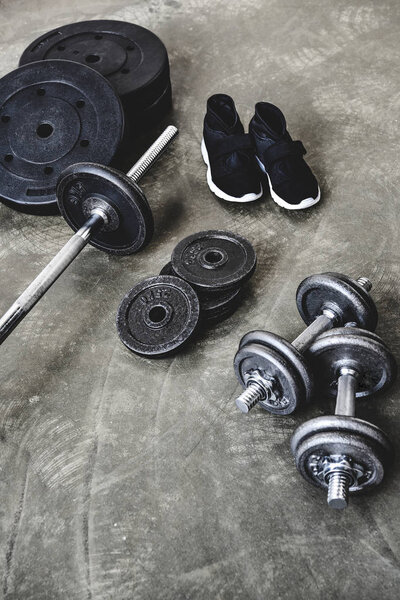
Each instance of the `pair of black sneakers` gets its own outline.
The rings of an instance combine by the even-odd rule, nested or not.
[[[289,210],[297,210],[311,207],[320,200],[320,190],[316,179],[303,158],[306,151],[301,141],[293,141],[287,130],[285,118],[279,108],[267,102],[258,102],[255,107],[255,114],[249,123],[249,133],[245,134],[244,129],[232,98],[224,94],[215,94],[208,99],[201,147],[203,158],[207,166],[207,182],[212,192],[218,197],[228,201],[245,202],[256,200],[262,196],[263,192],[261,180],[263,173],[268,179],[271,196],[278,205]]]

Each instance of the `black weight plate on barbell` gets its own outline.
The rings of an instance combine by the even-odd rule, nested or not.
[[[135,120],[136,114],[148,108],[160,99],[170,83],[168,55],[165,46],[155,34],[140,26],[127,22],[111,20],[94,20],[74,23],[60,27],[42,35],[30,44],[23,53],[20,59],[21,65],[29,62],[56,58],[70,60],[90,66],[108,79],[121,99],[128,121]]]
[[[61,171],[71,164],[83,161],[97,161],[103,164],[110,163],[121,141],[124,128],[123,112],[119,99],[109,82],[93,69],[69,61],[54,60],[28,64],[8,74],[0,80],[0,197],[2,201],[25,212],[44,214],[57,212],[56,183]]]
[[[158,124],[168,113],[172,107],[172,90],[170,82],[162,93],[151,105],[140,111],[131,111],[130,118],[130,127],[131,135],[142,133]],[[130,137],[128,133],[127,140],[128,144],[130,141]]]
[[[118,333],[123,343],[132,351],[143,356],[154,357],[164,356],[176,351],[191,339],[199,322],[200,308],[197,294],[189,284],[179,278],[165,275],[148,278],[132,288],[121,302],[117,316],[117,325]]]
[[[78,230],[85,222],[96,207],[101,209],[111,216],[109,225],[92,233],[89,243],[97,248],[112,254],[126,255],[134,253],[143,248],[151,239],[153,232],[153,216],[148,203],[140,187],[124,174],[109,167],[93,163],[79,163],[70,166],[62,172],[57,185],[57,192],[59,208],[64,218],[74,231]]]
[[[250,242],[241,236],[227,231],[211,230],[193,234],[181,240],[173,250],[171,260],[173,268],[178,276],[186,280],[198,291],[215,292],[236,288],[251,277],[256,267],[256,254]]]
[[[278,335],[271,332],[260,330],[255,330],[249,332],[243,336],[238,347],[241,348],[252,343],[261,344],[272,349],[276,352],[281,353],[297,372],[304,386],[304,394],[303,398],[307,403],[311,400],[314,390],[313,375],[310,367],[304,357],[290,342]]]

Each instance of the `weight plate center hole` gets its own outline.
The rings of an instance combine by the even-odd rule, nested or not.
[[[91,64],[96,63],[100,60],[100,56],[93,54],[88,54],[85,59],[87,63]]]
[[[173,310],[169,303],[163,301],[159,301],[159,303],[149,307],[145,312],[144,316],[144,320],[147,326],[153,329],[159,329],[164,327],[169,322],[173,315]]]
[[[221,249],[217,248],[207,248],[200,254],[199,259],[200,263],[204,268],[211,269],[215,269],[221,266],[227,262],[228,257],[225,251]]]
[[[157,324],[164,320],[166,316],[166,311],[164,307],[162,306],[154,306],[149,312],[149,317],[152,322]]]
[[[36,130],[37,136],[42,139],[44,139],[48,138],[53,134],[54,130],[53,126],[49,123],[40,123]]]

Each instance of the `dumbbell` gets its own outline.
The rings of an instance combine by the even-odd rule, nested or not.
[[[291,440],[291,447],[298,470],[307,481],[328,490],[328,504],[331,508],[342,509],[348,506],[348,495],[376,486],[380,483],[393,454],[391,444],[385,433],[378,427],[364,420],[355,418],[355,399],[372,395],[388,387],[394,380],[396,373],[396,364],[392,354],[382,340],[372,332],[350,327],[334,329],[321,335],[309,348],[306,355],[314,371],[323,390],[336,397],[335,415],[318,417],[310,420],[298,427]]]
[[[152,165],[178,133],[177,127],[169,126],[164,131],[129,171],[126,175],[109,167],[93,163],[80,163],[72,165],[62,172],[57,184],[57,201],[61,213],[72,229],[76,232],[58,253],[18,298],[0,320],[0,344],[2,343],[88,243],[99,249],[112,254],[127,255],[137,252],[150,241],[153,231],[153,220],[152,213],[145,196],[137,183],[144,174]]]
[[[313,374],[303,355],[306,350],[319,335],[332,328],[347,325],[356,325],[364,329],[374,330],[377,323],[377,311],[369,292],[372,286],[371,282],[365,277],[354,280],[347,276],[336,273],[323,273],[307,277],[300,283],[296,295],[297,308],[308,327],[291,343],[274,333],[258,330],[247,333],[240,341],[239,349],[234,359],[234,367],[237,378],[245,389],[236,400],[236,405],[242,412],[247,413],[257,404],[273,414],[287,415],[293,412],[299,403],[309,401],[313,390]]]

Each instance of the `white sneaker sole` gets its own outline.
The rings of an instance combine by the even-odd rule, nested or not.
[[[211,171],[209,160],[208,152],[205,144],[204,139],[202,139],[201,146],[201,150],[202,156],[204,161],[207,166],[207,182],[210,189],[216,196],[224,200],[232,202],[249,202],[254,201],[258,199],[262,196],[263,192],[262,186],[260,184],[260,192],[256,194],[257,193],[250,193],[246,194],[241,197],[236,197],[228,195],[217,187],[212,180]]]
[[[273,189],[269,175],[260,159],[256,156],[257,161],[261,169],[266,175],[268,179],[270,189],[270,193],[272,198],[279,206],[288,210],[299,210],[306,209],[318,203],[321,196],[320,189],[318,186],[318,193],[316,198],[311,197],[304,199],[298,204],[292,204],[288,203],[276,194],[276,193]]]

